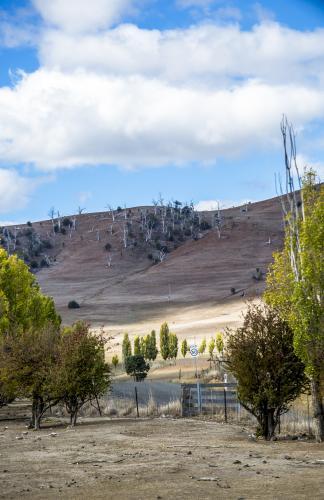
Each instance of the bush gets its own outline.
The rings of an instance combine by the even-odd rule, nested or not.
[[[27,223],[27,226],[32,227],[32,224],[29,220]]]
[[[53,247],[52,243],[48,240],[42,240],[42,245],[44,249],[49,249],[53,248]]]
[[[71,309],[76,309],[80,308],[80,306],[78,302],[74,300],[71,300],[68,304],[68,308]]]
[[[30,267],[33,269],[37,269],[39,266],[37,261],[33,260],[32,262],[31,260]]]
[[[125,359],[125,369],[127,374],[132,376],[137,383],[145,379],[150,368],[150,364],[146,363],[144,357],[141,355],[135,355],[129,356]]]
[[[104,249],[108,252],[111,250],[112,246],[110,243],[106,243],[104,247]]]
[[[64,219],[63,217],[62,224],[65,228],[66,227],[72,226],[72,222],[68,217],[65,217]]]
[[[307,381],[304,372],[305,367],[301,360],[295,355],[293,343],[293,333],[286,322],[281,319],[276,310],[264,305],[250,305],[244,317],[243,326],[230,334],[226,345],[226,357],[228,361],[228,367],[238,382],[238,394],[240,402],[248,411],[254,415],[258,422],[257,433],[267,439],[272,439],[281,415],[289,410],[289,405],[307,386]]]
[[[235,287],[231,287],[230,290],[230,291],[233,296],[236,292],[236,291]]]
[[[60,231],[61,233],[61,234],[65,235],[66,234],[66,230],[65,227],[61,227]]]
[[[202,221],[200,224],[200,230],[205,231],[211,229],[211,225],[206,221]]]
[[[49,267],[49,265],[46,259],[42,259],[40,263],[40,267]]]

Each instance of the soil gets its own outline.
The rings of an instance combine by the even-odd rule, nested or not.
[[[122,251],[119,227],[116,222],[116,231],[112,237],[107,231],[112,219],[108,213],[78,215],[77,231],[73,233],[71,239],[67,236],[60,236],[61,246],[56,256],[55,266],[37,272],[37,278],[44,293],[54,297],[57,308],[65,324],[81,319],[89,321],[94,328],[104,327],[107,332],[115,337],[113,352],[119,353],[123,333],[128,332],[131,338],[148,333],[154,328],[158,333],[162,322],[168,321],[170,328],[181,339],[186,338],[191,341],[210,336],[227,326],[235,327],[242,323],[241,313],[246,309],[246,300],[259,297],[264,288],[265,282],[252,279],[257,267],[266,272],[274,251],[281,248],[283,237],[282,214],[279,200],[275,198],[249,205],[247,213],[236,207],[222,211],[225,225],[220,239],[215,228],[205,234],[197,241],[186,241],[168,255],[164,262],[154,265],[147,257],[148,249],[142,245]],[[51,230],[51,221],[33,224],[36,230],[45,235]],[[112,244],[112,264],[109,269],[106,264],[107,253],[103,248],[108,241]],[[80,304],[80,309],[68,309],[67,304],[72,298]],[[211,222],[214,213],[209,211],[202,216]],[[100,229],[101,239],[97,242],[96,229]],[[236,293],[232,295],[231,288],[235,288]]]
[[[75,429],[53,422],[38,432],[27,431],[24,421],[0,422],[0,497],[8,499],[26,498],[41,499],[63,498],[68,499],[224,499],[324,499],[324,445],[305,440],[264,442],[248,436],[251,431],[241,426],[200,420],[159,418],[153,419],[97,419],[85,419]]]

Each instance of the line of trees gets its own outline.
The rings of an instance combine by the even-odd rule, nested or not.
[[[60,316],[56,312],[53,300],[42,294],[33,274],[29,272],[28,267],[14,255],[10,256],[0,248],[0,407],[18,397],[24,397],[32,399],[31,427],[39,430],[42,418],[47,410],[58,403],[64,404],[70,416],[71,424],[75,425],[80,408],[88,401],[96,400],[105,393],[110,383],[109,367],[105,360],[105,340],[103,335],[92,336],[88,323],[78,322],[70,327],[62,328]]]

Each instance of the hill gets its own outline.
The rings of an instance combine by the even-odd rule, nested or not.
[[[125,219],[126,210],[78,215],[69,219],[76,228],[69,227],[62,234],[59,230],[54,236],[53,226],[56,222],[50,220],[33,223],[33,229],[40,239],[51,240],[51,248],[47,249],[46,258],[53,263],[48,267],[44,267],[37,272],[37,278],[44,293],[53,296],[65,324],[80,319],[87,319],[94,327],[105,326],[112,333],[118,336],[124,332],[145,334],[153,328],[158,329],[162,321],[167,320],[176,333],[190,337],[213,334],[217,329],[238,324],[247,299],[260,296],[265,282],[256,280],[256,267],[265,273],[274,251],[282,246],[283,228],[280,204],[277,198],[247,205],[221,211],[221,231],[219,235],[218,212],[199,213],[199,224],[208,222],[193,235],[187,237],[169,238],[167,252],[160,260],[156,256],[165,243],[158,228],[153,229],[150,243],[144,242],[141,219],[144,213],[153,215],[157,207],[140,207],[128,209],[130,219]],[[127,235],[130,241],[126,249],[123,240],[125,223],[132,225]],[[67,305],[70,300],[75,300],[81,305],[80,309],[68,309]],[[21,227],[20,232],[31,228]],[[159,237],[154,237],[155,230]]]

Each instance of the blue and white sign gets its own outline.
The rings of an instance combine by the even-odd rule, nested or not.
[[[190,351],[191,356],[193,357],[197,357],[198,355],[198,348],[195,344],[191,344],[189,349]]]

